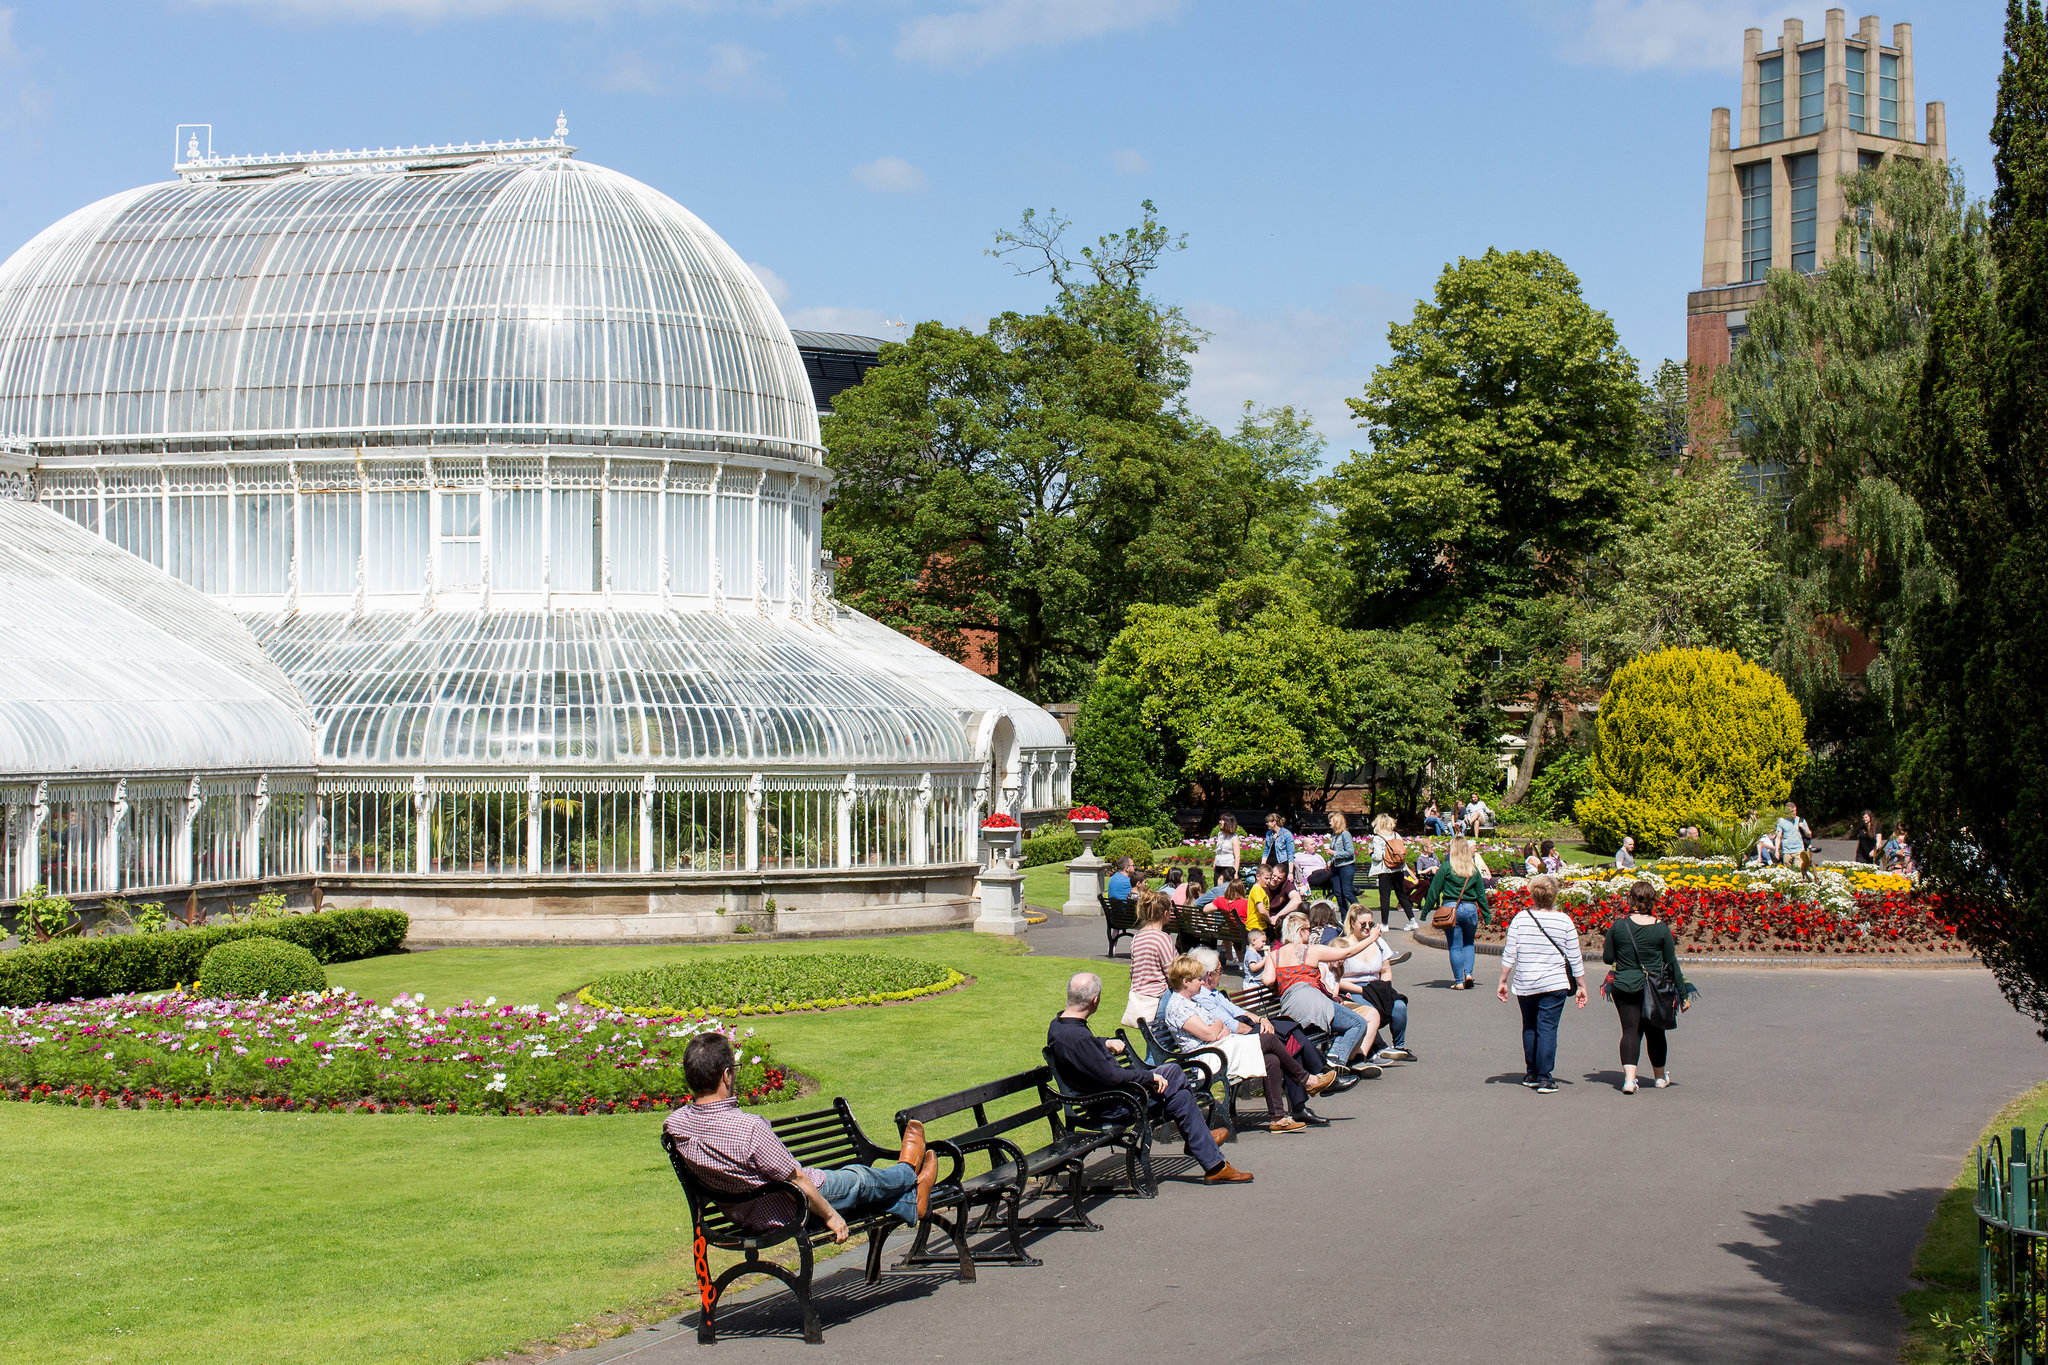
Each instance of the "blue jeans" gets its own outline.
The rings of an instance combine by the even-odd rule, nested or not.
[[[1404,999],[1397,999],[1393,1004],[1388,1022],[1393,1047],[1405,1047],[1405,1037],[1408,1018],[1408,1002]]]
[[[1331,869],[1340,920],[1347,917],[1351,906],[1355,899],[1354,879],[1355,875],[1355,862],[1349,862],[1339,865],[1333,865]]]
[[[1462,982],[1473,976],[1476,964],[1476,933],[1478,925],[1478,905],[1473,902],[1463,902],[1456,906],[1454,923],[1446,930],[1447,949],[1455,982]]]
[[[1333,1008],[1332,1030],[1337,1038],[1328,1053],[1328,1060],[1339,1065],[1348,1064],[1365,1038],[1367,1025],[1365,1018],[1340,1003]]]
[[[1516,996],[1522,1015],[1526,1076],[1541,1081],[1553,1080],[1559,1022],[1569,991],[1559,990],[1536,995]]]
[[[1448,823],[1439,817],[1426,817],[1424,823],[1427,830],[1434,836],[1441,837],[1449,833]]]
[[[851,1165],[823,1172],[823,1178],[817,1182],[820,1193],[833,1208],[844,1215],[863,1215],[885,1208],[911,1227],[918,1225],[916,1187],[918,1170],[904,1161],[885,1167]]]

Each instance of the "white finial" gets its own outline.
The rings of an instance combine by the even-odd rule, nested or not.
[[[187,150],[187,161],[197,161],[199,154],[199,145],[197,140],[196,133],[189,135]]]
[[[565,111],[558,111],[558,116],[554,132],[554,142],[563,144],[567,142],[568,134]]]

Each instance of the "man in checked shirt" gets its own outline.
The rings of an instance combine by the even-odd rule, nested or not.
[[[907,1125],[899,1162],[886,1168],[855,1164],[828,1171],[802,1168],[764,1119],[740,1110],[732,1092],[738,1061],[727,1038],[711,1032],[694,1038],[685,1049],[684,1072],[694,1098],[669,1116],[663,1125],[698,1178],[719,1195],[718,1204],[736,1225],[753,1232],[781,1231],[801,1221],[804,1209],[787,1191],[762,1189],[768,1180],[786,1181],[802,1193],[805,1204],[818,1215],[837,1243],[849,1236],[844,1214],[864,1215],[884,1208],[914,1228],[926,1213],[937,1170],[937,1154],[928,1153],[922,1124],[914,1121]]]

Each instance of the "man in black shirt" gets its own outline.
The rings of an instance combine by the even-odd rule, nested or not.
[[[1154,1091],[1153,1108],[1172,1118],[1183,1134],[1188,1154],[1201,1163],[1208,1183],[1249,1183],[1254,1177],[1233,1167],[1222,1155],[1217,1145],[1229,1134],[1223,1129],[1209,1130],[1179,1065],[1168,1063],[1154,1069],[1122,1066],[1113,1053],[1122,1051],[1122,1043],[1103,1040],[1092,1032],[1087,1022],[1099,1006],[1102,984],[1098,975],[1086,971],[1072,976],[1067,993],[1067,1008],[1050,1023],[1047,1037],[1064,1079],[1087,1091],[1105,1091],[1137,1081]]]

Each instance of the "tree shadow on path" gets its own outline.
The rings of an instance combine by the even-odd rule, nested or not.
[[[1936,1189],[1914,1189],[1883,1194],[1857,1194],[1745,1215],[1758,1239],[1723,1242],[1720,1247],[1746,1261],[1760,1280],[1754,1287],[1689,1293],[1680,1288],[1637,1291],[1627,1313],[1638,1325],[1595,1342],[1600,1359],[1615,1363],[1710,1359],[1722,1365],[1762,1365],[1790,1361],[1896,1361],[1903,1325],[1895,1297],[1905,1290],[1912,1253],[1940,1195]]]

